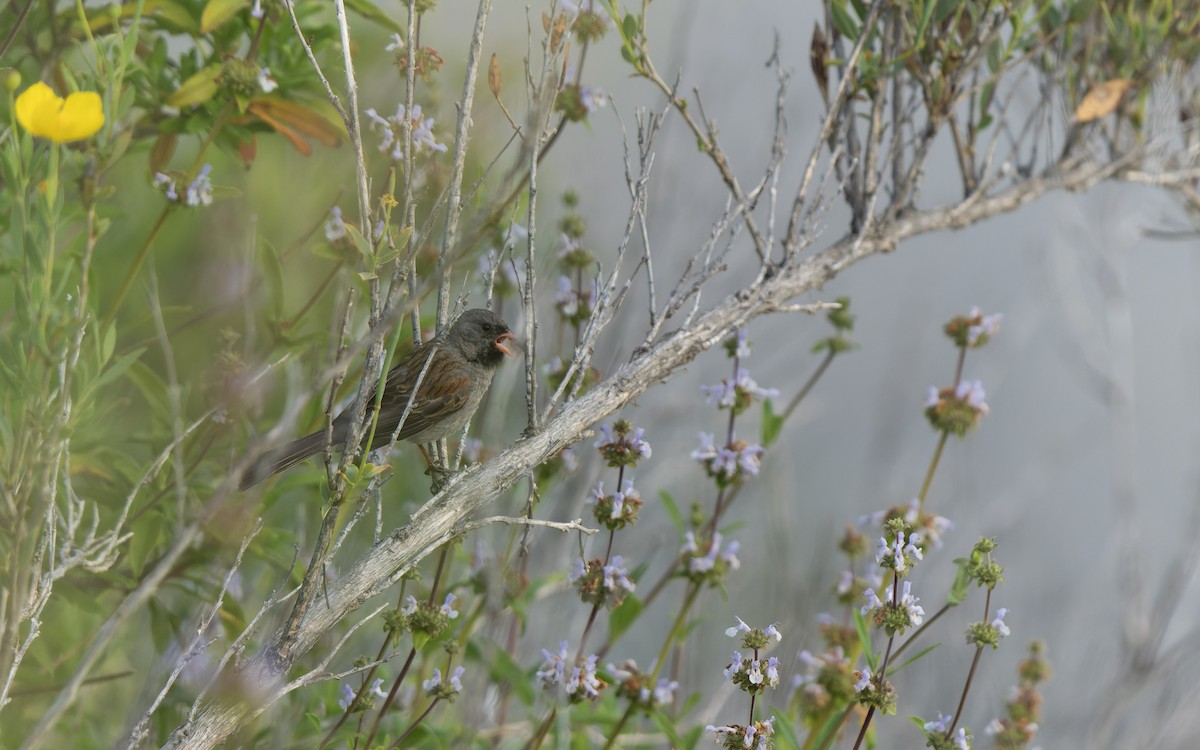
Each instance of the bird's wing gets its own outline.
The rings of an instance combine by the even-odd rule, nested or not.
[[[398,424],[412,392],[412,384],[420,374],[422,369],[426,370],[416,397],[398,438],[404,440],[420,435],[465,407],[470,399],[471,389],[471,375],[456,363],[454,357],[442,349],[435,351],[427,370],[425,366],[432,347],[424,345],[408,355],[389,372],[381,405],[379,424],[376,431],[377,437],[390,436]]]

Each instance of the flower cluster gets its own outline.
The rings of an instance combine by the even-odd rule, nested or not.
[[[986,344],[999,330],[1002,314],[998,313],[986,315],[976,306],[965,316],[956,316],[946,323],[944,327],[945,334],[954,341],[955,345],[960,348],[979,348]]]
[[[398,609],[384,614],[384,628],[392,635],[393,642],[397,642],[404,631],[412,632],[415,643],[420,645],[440,635],[459,614],[453,607],[458,596],[448,592],[441,606],[424,600],[419,602],[413,595],[406,596],[403,605]]]
[[[742,647],[753,650],[753,656],[745,658],[740,651],[733,651],[731,662],[726,665],[723,674],[742,690],[755,695],[769,687],[776,687],[779,683],[779,662],[776,657],[760,658],[759,651],[767,647],[773,641],[778,642],[783,638],[775,623],[763,629],[749,627],[739,616],[736,625],[724,630],[727,637],[742,637]]]
[[[996,540],[984,537],[979,539],[964,564],[964,571],[969,579],[975,581],[977,586],[985,587],[991,590],[1004,581],[1003,574],[1004,568],[992,558],[991,553],[996,545]]]
[[[715,532],[710,540],[699,542],[694,532],[689,530],[685,535],[685,543],[681,550],[680,555],[687,577],[695,583],[715,586],[721,583],[728,572],[736,570],[741,566],[737,554],[741,546],[736,540],[731,541],[722,548],[723,538],[719,532]]]
[[[354,713],[371,709],[375,706],[375,698],[386,698],[386,694],[382,689],[383,680],[377,677],[372,684],[369,690],[356,700],[356,692],[350,684],[342,682],[338,704],[339,708],[344,712]]]
[[[630,479],[625,479],[621,490],[610,495],[604,492],[602,481],[598,482],[595,488],[589,495],[586,502],[592,506],[596,521],[610,530],[616,530],[636,523],[639,511],[643,504],[640,495]]]
[[[944,535],[955,527],[953,522],[948,518],[922,510],[919,499],[915,498],[905,505],[897,505],[887,509],[863,516],[858,519],[860,526],[885,526],[894,519],[902,519],[908,528],[916,530],[910,534],[910,540],[924,551],[931,549],[940,549]],[[843,551],[850,552],[843,547]]]
[[[868,668],[856,671],[857,679],[853,687],[855,697],[860,704],[873,707],[882,714],[896,713],[896,693],[893,685],[883,678],[882,674],[873,674]]]
[[[330,214],[323,227],[326,240],[332,243],[336,242],[346,237],[348,232],[342,214],[340,207],[335,206],[330,210]]]
[[[635,468],[640,460],[649,459],[652,454],[651,446],[645,439],[645,429],[635,428],[629,421],[622,419],[614,422],[612,426],[598,426],[600,434],[594,445],[610,468],[626,467]]]
[[[602,88],[579,84],[568,84],[559,91],[554,104],[555,110],[562,114],[565,119],[572,122],[579,122],[606,105],[608,100],[608,95]]]
[[[679,682],[665,678],[658,678],[653,688],[650,687],[651,675],[640,671],[635,661],[628,660],[619,666],[611,663],[607,665],[608,671],[617,682],[617,694],[643,709],[649,709],[656,706],[669,705],[674,699],[674,694],[679,686]]]
[[[211,172],[211,165],[205,164],[199,171],[194,179],[187,184],[181,197],[178,186],[182,183],[182,177],[161,172],[155,173],[153,183],[155,188],[163,192],[168,201],[183,204],[189,207],[206,206],[211,204],[213,200],[213,187],[209,176]]]
[[[611,25],[612,21],[599,0],[558,0],[558,5],[570,20],[570,29],[580,42],[585,43],[596,41],[603,37]]]
[[[882,574],[877,570],[870,571],[864,576],[856,575],[851,569],[845,569],[841,573],[834,589],[835,595],[839,603],[847,605],[852,604],[864,588],[878,589],[883,583]]]
[[[623,566],[623,558],[619,555],[614,555],[608,565],[598,558],[585,562],[577,557],[572,571],[567,578],[574,584],[579,592],[581,600],[595,606],[606,606],[613,608],[619,606],[626,596],[635,590],[635,584]]]
[[[704,466],[707,474],[714,479],[719,487],[725,487],[738,482],[747,477],[757,476],[760,468],[761,456],[765,450],[761,445],[744,441],[734,440],[723,446],[716,446],[713,433],[699,433],[700,446],[691,453],[690,457]]]
[[[543,661],[535,675],[545,688],[561,686],[571,702],[575,703],[596,698],[607,684],[597,676],[596,670],[598,657],[594,655],[587,657],[581,665],[569,666],[568,641],[562,641],[557,652],[542,649]]]
[[[841,646],[834,646],[822,653],[814,655],[808,650],[801,651],[797,657],[804,666],[804,671],[793,676],[791,682],[792,693],[798,695],[801,710],[804,715],[811,715],[821,712],[835,703],[842,705],[854,695],[855,671]]]
[[[1005,705],[1005,717],[992,719],[984,731],[992,736],[997,750],[1020,750],[1029,747],[1035,737],[1041,717],[1042,698],[1037,686],[1049,677],[1049,666],[1044,656],[1044,645],[1036,641],[1031,644],[1029,657],[1022,661],[1018,669],[1020,681],[1013,689]]]
[[[582,236],[585,226],[582,218],[578,214],[570,213],[563,219],[562,226],[563,230],[559,239],[559,247],[556,253],[556,259],[564,270],[582,270],[590,268],[595,263],[595,256],[583,246]]]
[[[464,667],[458,665],[450,675],[448,681],[444,682],[440,669],[435,668],[431,677],[422,682],[422,686],[426,693],[437,699],[452,700],[454,696],[462,692],[462,686],[461,679],[464,672]]]
[[[371,121],[372,127],[377,129],[381,136],[380,151],[389,152],[393,160],[403,159],[403,142],[401,136],[406,125],[411,125],[411,136],[414,152],[419,153],[425,149],[443,152],[447,151],[447,146],[436,142],[432,130],[435,120],[425,117],[419,104],[415,104],[410,115],[406,113],[406,108],[400,104],[395,115],[385,118],[380,116],[373,108],[366,110],[366,114]]]
[[[904,576],[919,561],[923,559],[923,553],[919,545],[920,539],[919,535],[915,533],[906,535],[904,521],[892,522],[896,528],[891,539],[885,536],[879,538],[875,552],[875,561],[881,568],[893,570],[897,576]]]
[[[580,289],[575,287],[569,277],[563,275],[558,278],[558,287],[555,298],[555,306],[562,318],[575,325],[587,320],[591,315],[597,289],[595,279],[591,281],[588,289]]]
[[[715,404],[721,409],[731,409],[736,415],[744,412],[757,400],[780,397],[779,389],[760,387],[750,376],[746,368],[738,367],[732,380],[727,378],[714,385],[702,385],[701,389],[709,405]]]
[[[873,619],[876,625],[883,628],[889,637],[898,633],[902,635],[909,627],[919,626],[924,620],[924,609],[918,605],[919,599],[911,593],[911,581],[905,581],[900,585],[898,579],[892,585],[885,587],[887,601],[881,600],[873,587],[863,591],[866,602],[862,607],[861,612],[864,616],[873,613]]]
[[[971,381],[963,380],[956,387],[937,388],[930,386],[925,403],[925,414],[935,430],[947,432],[962,437],[977,426],[985,415],[989,414],[989,408],[985,400],[986,395],[980,380]]]
[[[814,353],[826,350],[832,355],[848,351],[854,349],[857,345],[845,336],[853,331],[855,316],[849,312],[850,298],[842,296],[835,299],[839,307],[828,311],[827,319],[836,331],[833,335],[816,343],[813,348]]]
[[[727,725],[723,726],[707,725],[704,731],[715,733],[715,742],[728,750],[768,750],[774,746],[773,735],[774,737],[773,718],[765,720],[758,721],[748,726],[736,725]]]
[[[966,634],[966,640],[969,645],[974,645],[981,648],[986,645],[990,645],[994,649],[998,648],[1000,639],[1011,635],[1011,630],[1004,621],[1008,612],[1007,608],[999,608],[994,619],[990,623],[984,622],[972,623],[968,628]]]
[[[926,734],[927,745],[935,750],[970,750],[971,735],[965,728],[960,727],[955,730],[950,730],[954,722],[952,715],[944,715],[939,711],[937,720],[924,722],[922,727]]]

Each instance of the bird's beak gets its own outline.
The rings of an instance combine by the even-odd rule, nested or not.
[[[501,352],[507,356],[513,356],[512,345],[520,348],[520,344],[513,333],[505,331],[495,339],[494,346]],[[512,344],[507,344],[504,342],[512,342]]]

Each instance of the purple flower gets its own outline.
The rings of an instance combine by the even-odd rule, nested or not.
[[[347,235],[347,230],[343,219],[341,210],[338,206],[334,206],[330,211],[330,216],[324,225],[324,236],[330,242],[334,242],[343,238]]]
[[[348,683],[342,683],[341,688],[341,696],[338,701],[338,705],[343,712],[347,711],[353,703],[355,696],[355,691]]]
[[[594,654],[587,658],[582,666],[577,666],[572,669],[571,675],[563,684],[564,690],[569,696],[590,699],[597,697],[603,684],[596,675],[596,669],[598,657]]]
[[[566,666],[568,658],[568,641],[564,640],[560,644],[558,653],[553,653],[545,649],[542,650],[543,662],[535,676],[542,684],[544,688],[562,684],[566,681]]]
[[[928,732],[944,734],[949,730],[953,720],[953,715],[944,715],[938,710],[938,719],[933,721],[928,721],[923,724],[923,729]]]
[[[445,152],[448,148],[443,144],[437,143],[431,130],[436,120],[424,116],[421,105],[415,104],[410,115],[406,115],[406,109],[402,103],[397,109],[396,114],[387,118],[380,116],[373,108],[366,110],[365,114],[371,121],[371,126],[377,130],[381,136],[380,151],[389,152],[393,160],[403,159],[403,146],[399,136],[403,131],[406,119],[411,129],[411,138],[414,149],[417,154],[424,149]]]
[[[437,687],[441,685],[442,677],[440,670],[441,669],[435,668],[431,677],[423,681],[422,684],[423,689],[428,693],[432,693]]]
[[[991,626],[997,630],[1002,637],[1006,637],[1010,635],[1011,631],[1004,621],[1003,621],[1008,612],[1008,608],[999,608],[995,617],[991,624]]]
[[[210,164],[205,164],[200,170],[195,178],[187,187],[184,199],[185,206],[193,207],[211,204],[213,199],[211,182],[209,176],[212,168]]]

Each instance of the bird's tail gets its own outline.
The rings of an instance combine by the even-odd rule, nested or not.
[[[291,467],[322,450],[325,442],[325,431],[321,430],[265,452],[256,459],[253,464],[244,471],[239,481],[239,490],[245,490],[265,480],[273,475]]]

